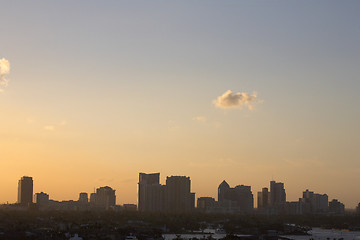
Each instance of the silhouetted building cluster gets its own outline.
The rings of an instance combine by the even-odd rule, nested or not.
[[[230,187],[228,183],[224,180],[218,187],[218,205],[215,211],[224,213],[228,212],[233,213],[252,213],[254,206],[254,201],[250,186],[238,185],[233,188]]]
[[[225,180],[218,186],[218,201],[215,201],[215,199],[207,197],[198,198],[198,210],[202,212],[209,213],[217,213],[238,214],[242,214],[251,213],[254,208],[254,201],[250,186],[240,185],[231,188],[229,184]]]
[[[160,173],[155,173],[149,174],[143,173],[139,173],[138,194],[138,207],[139,211],[144,212],[170,212],[181,213],[190,212],[194,210],[195,206],[195,194],[191,192],[191,181],[189,177],[183,176],[175,176],[167,177],[166,181],[166,185],[161,185],[159,177],[160,177]]]
[[[268,215],[276,215],[283,214],[288,215],[311,214],[342,215],[344,214],[344,204],[333,199],[330,203],[326,194],[320,194],[307,190],[303,192],[303,196],[298,201],[286,202],[286,193],[284,183],[272,181],[270,181],[270,190],[266,187],[257,193],[257,202],[258,206],[255,212],[253,206],[253,197],[250,186],[241,185],[231,188],[227,182],[223,181],[218,188],[218,201],[210,197],[200,197],[197,201],[197,207],[199,212],[214,213],[222,213],[239,214],[254,213]]]
[[[83,192],[79,193],[79,199],[76,201],[57,201],[49,199],[49,194],[42,192],[33,194],[33,181],[32,177],[24,176],[18,181],[18,201],[16,206],[22,209],[30,207],[35,207],[41,210],[103,210],[126,211],[155,212],[182,213],[188,213],[195,210],[195,193],[191,193],[191,182],[190,177],[182,176],[173,176],[167,177],[165,185],[160,184],[160,173],[139,173],[138,192],[138,204],[125,204],[122,206],[116,205],[116,199],[115,190],[108,186],[100,187],[90,194]],[[252,213],[268,215],[275,215],[284,214],[288,215],[311,214],[320,214],[340,216],[345,214],[345,205],[336,199],[329,202],[328,195],[316,193],[308,190],[304,191],[301,198],[297,201],[286,201],[286,194],[284,184],[280,182],[270,181],[270,188],[265,187],[257,193],[257,209],[254,209],[254,198],[251,190],[251,186],[239,185],[232,187],[224,180],[218,187],[218,197],[217,201],[211,197],[199,197],[197,200],[197,211],[205,213],[240,214],[248,214]],[[356,213],[360,215],[360,202],[356,209]]]
[[[87,192],[81,192],[79,195],[79,200],[77,201],[69,200],[71,201],[57,201],[49,199],[49,194],[42,192],[33,194],[33,181],[32,177],[24,176],[19,180],[18,185],[18,199],[17,203],[20,208],[37,208],[41,210],[107,210],[111,209],[116,210],[135,211],[133,210],[137,208],[135,204],[128,204],[124,207],[116,206],[116,199],[115,190],[108,186],[101,187],[96,189],[96,192],[90,194],[90,200]]]

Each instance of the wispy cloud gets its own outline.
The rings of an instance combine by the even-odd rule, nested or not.
[[[49,131],[53,131],[57,129],[58,127],[62,127],[66,125],[67,125],[67,121],[64,120],[59,123],[54,125],[47,125],[43,127],[43,129]]]
[[[242,108],[243,106],[247,106],[249,110],[252,110],[255,103],[256,104],[257,103],[256,98],[257,100],[257,94],[254,92],[250,94],[243,92],[241,92],[233,93],[230,89],[223,94],[213,101],[213,102],[216,107],[225,109],[232,108]]]
[[[207,118],[203,116],[196,116],[198,117],[194,117],[193,120],[200,122],[206,123],[205,122],[207,121]]]
[[[4,58],[0,59],[0,87],[5,87],[8,85],[9,79],[8,81],[7,76],[10,72],[10,64],[8,60]],[[4,90],[0,88],[0,92],[2,92]]]
[[[44,125],[44,130],[49,131],[54,131],[55,130],[55,126],[51,125],[46,125],[45,127]]]

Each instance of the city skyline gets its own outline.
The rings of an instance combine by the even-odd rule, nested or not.
[[[63,210],[114,210],[118,211],[121,204],[125,211],[132,211],[162,213],[160,212],[177,213],[189,213],[199,211],[204,213],[249,214],[255,213],[268,215],[289,214],[299,215],[304,214],[336,214],[345,215],[345,209],[358,211],[360,203],[353,208],[346,208],[342,202],[335,198],[330,201],[326,193],[319,194],[308,190],[302,192],[302,197],[295,201],[289,201],[286,197],[285,183],[270,180],[270,192],[266,186],[257,195],[258,200],[255,204],[255,194],[252,193],[251,186],[239,185],[232,187],[224,180],[219,184],[217,194],[217,199],[209,196],[196,196],[196,193],[191,191],[191,179],[187,176],[167,176],[165,185],[160,184],[160,173],[144,173],[140,172],[139,176],[137,196],[137,204],[127,203],[119,204],[116,200],[116,190],[108,186],[103,186],[98,188],[89,194],[86,192],[80,192],[77,200],[57,200],[50,198],[48,193],[40,192],[34,194],[33,187],[33,181],[32,177],[26,176],[21,177],[18,183],[18,199],[16,204],[29,209],[34,202],[40,210],[48,210],[52,209]],[[10,205],[11,207],[14,203],[8,203],[2,206]]]
[[[35,192],[45,192],[55,199],[77,199],[80,192],[92,193],[95,187],[110,186],[116,191],[117,203],[136,203],[138,172],[162,172],[160,183],[165,184],[167,176],[191,176],[192,191],[198,196],[217,197],[217,185],[225,179],[230,186],[242,185],[251,187],[256,203],[258,193],[271,179],[286,184],[286,199],[296,202],[306,188],[317,193],[326,193],[332,199],[339,199],[348,208],[355,208],[359,202],[360,196],[357,185],[360,181],[360,94],[360,60],[359,1],[322,0],[318,1],[255,0],[201,1],[84,1],[0,1],[1,36],[0,41],[0,160],[3,172],[0,176],[0,203],[17,202],[18,181],[21,176],[33,176]]]

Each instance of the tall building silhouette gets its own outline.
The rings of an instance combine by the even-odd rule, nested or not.
[[[238,185],[233,188],[230,187],[228,183],[225,180],[219,185],[218,190],[218,201],[220,205],[221,208],[228,209],[223,211],[226,211],[231,212],[248,213],[252,211],[253,209],[253,201],[254,203],[253,195],[251,191],[251,186],[239,185]]]
[[[333,200],[329,202],[329,214],[332,215],[344,215],[345,213],[345,205],[336,199],[333,199]]]
[[[185,213],[194,210],[195,206],[195,193],[191,193],[191,182],[190,177],[182,176],[175,176],[167,177],[166,181],[166,185],[161,185],[159,178],[161,173],[153,173],[149,174],[143,173],[139,173],[138,194],[138,210],[144,212],[166,212]]]
[[[270,195],[268,189],[269,188],[264,187],[261,192],[258,192],[258,209],[262,209],[266,208],[269,204],[269,199]]]
[[[96,189],[96,191],[95,195],[93,195],[95,203],[95,205],[108,209],[112,206],[115,206],[116,202],[116,199],[115,190],[108,186],[104,186],[106,187],[101,187]]]
[[[303,198],[299,199],[300,204],[302,213],[306,214],[311,213],[324,213],[328,211],[328,196],[325,194],[318,194],[308,190],[307,190],[303,192]]]
[[[284,187],[284,183],[272,181],[270,183],[270,205],[273,206],[277,206],[282,205],[286,203],[286,195]]]
[[[191,193],[191,182],[190,177],[182,176],[170,176],[172,177],[167,177],[166,182],[166,189],[165,193],[166,205],[166,211],[180,213],[189,212],[193,210],[195,206],[195,193]]]
[[[24,176],[19,180],[18,185],[18,203],[23,205],[27,205],[32,203],[33,195],[33,181],[32,177]]]
[[[218,189],[218,201],[221,202],[229,198],[230,187],[228,183],[224,180],[219,186]]]
[[[144,212],[151,212],[164,211],[165,197],[164,190],[165,192],[165,186],[161,185],[159,181],[160,173],[153,173],[149,174],[143,173],[139,173],[138,194],[138,210]]]
[[[34,203],[41,205],[45,205],[49,203],[49,195],[43,192],[39,192],[41,193],[35,193],[34,198]]]
[[[79,200],[78,201],[82,203],[88,203],[89,202],[88,197],[88,193],[84,192],[81,192],[79,195]]]

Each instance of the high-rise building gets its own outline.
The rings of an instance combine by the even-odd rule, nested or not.
[[[266,188],[263,188],[261,192],[258,192],[258,209],[262,209],[266,208],[269,204],[269,197],[270,197],[269,193],[268,188],[264,187]]]
[[[345,205],[337,200],[338,199],[334,199],[330,202],[329,203],[329,213],[333,215],[344,215],[345,211]]]
[[[18,203],[23,205],[27,205],[32,203],[33,193],[33,181],[32,177],[24,176],[19,180],[18,185]]]
[[[77,200],[81,203],[88,203],[88,193],[84,192],[81,192],[79,195],[79,200]]]
[[[115,190],[108,186],[104,186],[106,187],[101,187],[97,189],[96,188],[95,200],[95,204],[100,207],[104,207],[105,209],[109,209],[109,207],[114,206],[115,206],[116,202],[116,199]]]
[[[318,194],[308,190],[307,190],[303,192],[303,196],[304,197],[299,200],[300,201],[301,209],[303,214],[316,213],[326,213],[328,210],[328,196],[325,194]]]
[[[195,207],[195,193],[191,193],[191,182],[189,177],[181,176],[175,176],[167,177],[166,181],[166,185],[161,185],[159,179],[161,173],[153,173],[149,174],[143,173],[139,173],[138,194],[138,210],[144,212],[157,212],[162,211],[179,213],[183,213],[192,211]]]
[[[172,177],[167,177],[166,181],[165,200],[166,211],[171,212],[181,213],[193,211],[195,206],[195,193],[191,193],[191,182],[190,177],[182,176],[170,176]]]
[[[284,183],[272,181],[270,183],[270,205],[273,206],[277,206],[284,205],[286,201],[286,195],[284,187]]]
[[[39,192],[41,193],[35,193],[34,198],[34,203],[41,205],[47,205],[49,202],[49,195],[43,192]]]
[[[253,211],[253,202],[254,201],[252,192],[251,191],[251,186],[239,185],[233,188],[230,187],[228,183],[225,180],[219,185],[218,190],[218,200],[221,207],[229,209],[225,211],[233,212],[246,213]]]
[[[153,173],[149,174],[143,173],[139,173],[138,194],[138,210],[143,212],[145,211],[152,212],[165,211],[165,186],[160,184],[159,179],[160,173]]]
[[[218,201],[220,202],[224,201],[224,200],[229,198],[230,187],[228,183],[225,180],[219,185],[218,190]]]

